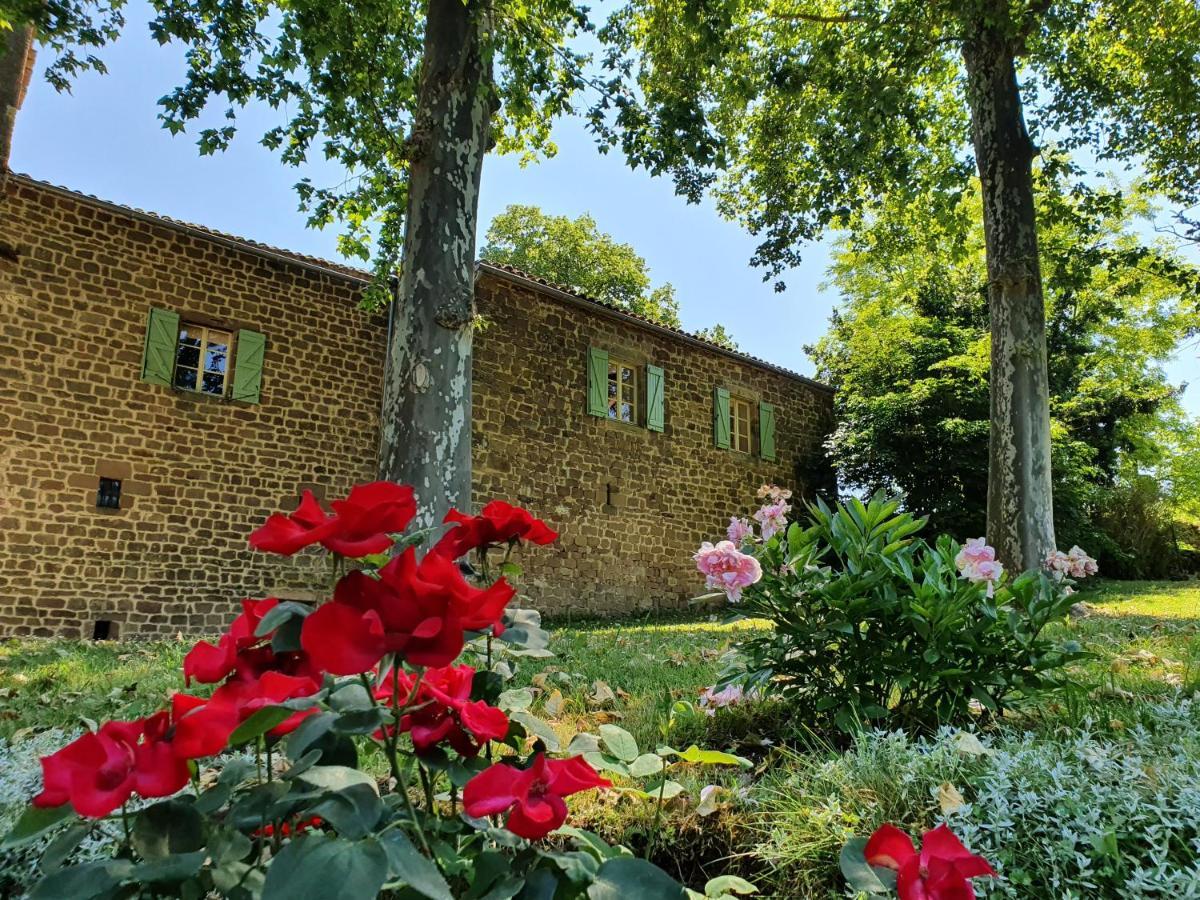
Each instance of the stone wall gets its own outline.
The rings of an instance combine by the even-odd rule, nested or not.
[[[380,359],[385,323],[356,310],[357,281],[229,248],[212,240],[11,176],[0,202],[0,566],[0,634],[93,635],[95,622],[112,622],[118,635],[170,635],[182,630],[218,630],[240,597],[278,593],[305,598],[323,575],[314,557],[278,558],[249,551],[247,533],[306,484],[320,485],[331,497],[375,474]],[[138,377],[149,307],[174,309],[190,320],[261,331],[267,336],[261,404],[236,403],[148,384]],[[99,477],[121,478],[121,509],[96,508]]]
[[[832,423],[832,393],[818,385],[686,341],[668,331],[631,324],[625,317],[607,315],[595,304],[486,270],[477,287],[478,306],[487,323],[474,348],[474,474],[476,503],[498,496],[534,509],[560,532],[560,540],[550,547],[525,549],[523,588],[542,610],[565,617],[682,607],[705,589],[691,558],[701,541],[723,537],[730,515],[753,512],[757,487],[769,481],[804,491],[829,488],[831,476],[820,447]],[[665,426],[661,433],[586,413],[588,346],[596,346],[639,366],[650,364],[664,368]],[[712,394],[719,385],[748,400],[765,401],[776,407],[776,460],[714,447]]]
[[[246,535],[272,511],[294,505],[300,487],[334,498],[375,473],[379,399],[386,321],[357,309],[362,273],[115,206],[12,175],[0,196],[0,635],[80,635],[153,636],[219,629],[243,596],[318,597],[325,577],[320,558],[308,552],[287,560],[249,551]],[[476,291],[487,326],[475,340],[475,502],[499,497],[526,505],[562,532],[557,546],[527,550],[522,588],[542,610],[566,617],[681,606],[703,588],[689,557],[701,540],[721,534],[731,512],[749,513],[755,489],[766,480],[805,488],[829,480],[820,445],[831,424],[832,395],[810,382],[647,325],[513,273],[483,266]],[[232,402],[146,383],[139,378],[149,308],[175,309],[188,321],[266,334],[261,403]],[[586,414],[586,356],[589,345],[665,371],[665,422],[662,434]],[[777,408],[776,461],[713,447],[713,388],[719,385]],[[99,479],[121,479],[121,508],[97,508]]]

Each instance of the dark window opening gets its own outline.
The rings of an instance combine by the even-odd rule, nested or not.
[[[120,479],[115,479],[100,477],[96,504],[97,508],[120,509],[120,499],[121,483]]]
[[[115,623],[110,620],[97,620],[94,624],[92,634],[92,639],[97,641],[112,640],[116,638],[117,631]]]

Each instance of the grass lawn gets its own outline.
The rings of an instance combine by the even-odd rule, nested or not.
[[[829,768],[848,764],[854,753],[816,744],[798,752],[796,730],[787,736],[774,735],[771,716],[733,720],[724,713],[714,719],[698,718],[687,736],[716,749],[736,748],[760,763],[752,774],[698,772],[686,785],[693,797],[706,778],[725,787],[729,807],[749,797],[737,814],[700,817],[692,803],[678,803],[664,826],[665,850],[660,862],[690,879],[736,869],[760,880],[766,896],[838,896],[835,844],[843,830],[858,827],[859,807],[878,810],[888,787],[859,785],[830,812]],[[694,698],[721,670],[721,657],[746,630],[767,627],[762,621],[726,625],[709,616],[671,620],[577,623],[562,628],[550,622],[552,658],[525,660],[516,685],[535,687],[534,713],[551,723],[562,738],[615,721],[634,734],[640,746],[651,749],[662,740],[661,729],[673,700]],[[1084,728],[1118,738],[1153,715],[1151,702],[1200,690],[1200,584],[1166,582],[1107,582],[1079,596],[1093,608],[1091,614],[1061,626],[1097,656],[1073,670],[1078,695],[1020,714],[1015,727],[1048,735]],[[146,643],[10,640],[0,644],[0,748],[11,754],[48,727],[72,729],[104,719],[136,717],[158,708],[171,692],[183,689],[179,667],[190,640]],[[644,802],[614,792],[579,806],[588,825],[638,846],[649,823]],[[909,821],[937,812],[929,796],[916,796]],[[0,792],[0,802],[14,802],[10,792]],[[14,811],[0,810],[1,825]]]

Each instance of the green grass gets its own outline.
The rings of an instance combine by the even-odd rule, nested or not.
[[[112,718],[135,718],[160,708],[172,692],[183,690],[181,668],[183,656],[192,644],[183,642],[125,643],[15,639],[0,642],[0,738],[14,738],[30,729],[79,726],[83,720],[99,721]]]
[[[1127,582],[1111,581],[1079,594],[1092,610],[1089,616],[1073,620],[1063,628],[1096,657],[1072,670],[1073,679],[1088,692],[1084,700],[1068,704],[1068,724],[1076,724],[1080,718],[1111,718],[1118,728],[1131,724],[1142,701],[1170,696],[1178,687],[1189,693],[1200,687],[1200,585],[1189,582]],[[1053,715],[1061,710],[1053,704],[1042,711]]]

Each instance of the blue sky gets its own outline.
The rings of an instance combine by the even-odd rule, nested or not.
[[[305,253],[336,259],[335,232],[307,229],[292,187],[301,172],[283,165],[256,140],[283,115],[265,108],[248,110],[239,117],[241,131],[228,152],[201,158],[189,133],[173,137],[158,123],[156,100],[182,80],[183,62],[179,47],[160,47],[145,31],[147,16],[140,2],[127,9],[128,30],[116,44],[101,50],[109,74],[88,74],[77,81],[71,94],[57,94],[41,77],[40,66],[17,121],[11,163],[14,170],[104,198]],[[480,236],[493,216],[510,203],[534,204],[553,214],[592,214],[601,229],[632,245],[647,259],[654,283],[669,281],[676,286],[684,327],[695,330],[721,321],[747,352],[809,375],[813,368],[802,347],[824,333],[837,293],[817,289],[830,259],[826,243],[809,246],[804,264],[787,275],[788,290],[780,295],[748,264],[756,242],[734,223],[723,221],[709,204],[693,206],[676,197],[670,183],[627,168],[618,156],[598,153],[579,120],[565,120],[556,127],[557,157],[522,169],[514,158],[491,156],[485,161]],[[1169,369],[1173,380],[1196,382],[1186,405],[1200,414],[1200,367],[1195,348],[1188,348]],[[342,179],[338,168],[320,161],[306,172],[318,184],[333,185]]]

